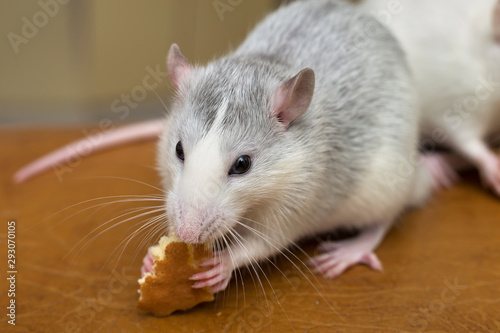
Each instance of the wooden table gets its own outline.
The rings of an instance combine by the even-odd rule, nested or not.
[[[362,266],[355,267],[333,281],[311,274],[303,265],[304,255],[295,250],[290,262],[282,256],[275,260],[276,267],[265,263],[257,278],[245,269],[213,303],[203,304],[189,311],[164,318],[155,318],[136,309],[139,271],[147,246],[155,242],[148,230],[128,238],[142,223],[141,217],[117,224],[132,215],[121,215],[159,204],[154,201],[129,201],[127,195],[159,195],[154,143],[139,144],[105,152],[76,161],[59,179],[54,172],[49,172],[22,185],[13,185],[9,178],[16,169],[35,158],[83,135],[81,128],[56,129],[5,130],[0,133],[0,174],[2,185],[0,190],[1,278],[0,286],[1,314],[0,332],[292,332],[392,332],[500,332],[500,201],[481,189],[475,174],[466,175],[465,180],[450,190],[440,191],[424,208],[405,214],[376,252],[386,268],[381,274]],[[10,219],[16,221],[16,327],[7,324],[8,285],[5,275],[7,268],[7,223]],[[310,256],[315,253],[316,239],[301,243]],[[105,226],[116,226],[104,232]]]

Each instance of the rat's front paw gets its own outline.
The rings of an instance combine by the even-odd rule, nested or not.
[[[147,255],[144,257],[143,261],[143,265],[141,269],[142,276],[145,277],[143,276],[147,273],[151,273],[153,272],[154,258],[151,252],[151,250],[153,246],[152,246],[148,248],[148,250]]]
[[[227,286],[231,278],[233,268],[232,267],[230,259],[225,250],[221,252],[215,252],[213,258],[207,260],[200,264],[200,266],[213,266],[212,268],[204,272],[198,273],[189,278],[196,281],[193,286],[193,288],[200,288],[209,287],[211,292],[214,293],[224,290]]]

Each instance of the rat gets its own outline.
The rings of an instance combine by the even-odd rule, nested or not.
[[[371,13],[389,28],[400,42],[408,57],[408,61],[414,77],[418,97],[420,101],[422,118],[421,123],[422,146],[430,150],[438,146],[448,148],[454,153],[441,155],[458,169],[471,165],[478,168],[483,184],[500,197],[500,158],[492,152],[488,145],[500,131],[500,0],[457,0],[453,1],[436,0],[403,1],[395,8],[390,0],[363,0],[360,5],[365,10]]]
[[[235,51],[204,66],[192,66],[174,43],[170,50],[167,62],[168,73],[177,93],[158,146],[159,168],[164,187],[168,193],[166,203],[171,229],[185,243],[204,243],[222,239],[227,246],[203,264],[211,269],[193,276],[194,288],[209,288],[214,292],[225,289],[235,269],[255,263],[278,253],[302,238],[344,227],[361,229],[357,237],[337,242],[325,241],[319,246],[322,253],[308,261],[315,271],[329,277],[338,276],[350,266],[361,263],[381,271],[382,266],[374,251],[390,227],[405,209],[423,204],[432,190],[432,176],[425,163],[421,165],[418,150],[418,114],[414,100],[412,82],[403,53],[394,37],[372,17],[364,15],[346,3],[328,0],[293,3],[276,11],[261,22]],[[151,271],[151,258],[145,256],[145,271]]]
[[[363,264],[380,271],[383,266],[374,252],[391,226],[405,210],[423,205],[440,180],[431,163],[418,152],[418,109],[415,102],[412,79],[402,50],[390,32],[374,18],[349,4],[333,0],[318,0],[291,3],[270,14],[253,30],[236,50],[203,66],[192,66],[174,43],[171,47],[167,59],[167,71],[177,94],[165,119],[149,134],[160,135],[158,147],[158,168],[166,195],[165,203],[170,229],[184,242],[222,244],[212,258],[203,263],[209,270],[192,276],[193,288],[209,288],[213,293],[225,289],[235,269],[254,264],[280,253],[301,239],[344,227],[359,230],[355,237],[339,241],[323,241],[319,247],[321,253],[307,261],[316,271],[328,278],[336,277],[353,265]],[[153,261],[149,253],[144,259],[143,274],[152,271]],[[24,179],[34,174],[35,168],[17,177]]]

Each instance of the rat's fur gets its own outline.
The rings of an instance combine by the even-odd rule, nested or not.
[[[227,249],[211,262],[214,267],[202,275],[192,276],[196,287],[212,287],[213,292],[224,289],[234,269],[268,257],[279,252],[301,238],[343,227],[363,229],[356,239],[340,243],[324,243],[322,248],[326,253],[310,261],[319,271],[330,277],[336,276],[353,264],[364,263],[375,269],[382,268],[373,252],[389,227],[406,208],[423,203],[431,191],[431,176],[420,164],[417,149],[418,113],[414,103],[413,88],[403,52],[388,30],[370,16],[361,13],[347,4],[331,0],[317,0],[306,2],[297,2],[276,11],[259,24],[236,51],[205,66],[191,67],[176,45],[171,48],[168,59],[168,73],[178,93],[167,119],[137,127],[137,136],[152,137],[163,131],[158,148],[158,164],[164,187],[168,193],[167,210],[172,228],[183,241],[192,243],[224,240]],[[72,153],[64,153],[64,149],[54,157],[42,159],[17,174],[17,180],[25,180],[49,166],[71,159]],[[229,176],[228,172],[235,160],[242,155],[251,156],[252,164],[248,173]],[[176,155],[176,145],[181,140],[184,152],[184,163]],[[106,132],[98,148],[105,145],[115,135]]]
[[[158,148],[160,170],[168,196],[168,212],[173,229],[190,242],[204,242],[228,233],[243,236],[231,244],[232,269],[272,255],[300,238],[344,226],[361,228],[379,226],[385,231],[405,208],[422,203],[430,192],[429,174],[418,165],[417,142],[417,114],[413,101],[411,81],[402,51],[390,33],[371,17],[360,14],[348,5],[332,1],[320,0],[294,3],[275,12],[259,24],[236,51],[203,67],[195,67],[179,83],[178,97],[170,114]],[[306,67],[313,68],[316,78],[313,99],[307,111],[285,128],[272,113],[273,95],[282,84]],[[252,167],[247,174],[228,177],[228,170],[239,155],[251,155]],[[176,157],[175,148],[178,141],[183,143],[185,158],[184,164]],[[257,230],[253,233],[238,222]]]
[[[500,196],[500,165],[497,158],[487,149],[485,142],[500,133],[500,11],[499,0],[436,0],[400,1],[397,9],[391,0],[364,0],[361,4],[362,8],[373,14],[389,27],[400,41],[408,56],[409,63],[415,79],[418,96],[422,109],[422,125],[421,130],[425,147],[430,149],[440,146],[451,148],[479,168],[485,183]]]

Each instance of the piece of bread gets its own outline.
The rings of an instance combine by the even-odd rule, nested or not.
[[[209,267],[199,267],[199,264],[212,256],[212,251],[211,246],[202,244],[187,244],[181,241],[176,236],[172,235],[170,236],[164,236],[160,239],[159,244],[151,248],[151,253],[155,259],[152,273],[147,273],[138,281],[140,285],[138,307],[157,316],[166,316],[177,310],[187,310],[202,302],[209,302],[214,300],[214,295],[206,288],[198,289],[192,288],[194,281],[188,280],[192,275],[209,269]]]

